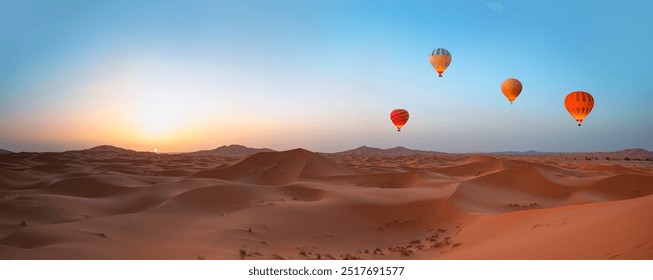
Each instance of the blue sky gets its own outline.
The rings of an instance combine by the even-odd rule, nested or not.
[[[339,151],[363,145],[387,148],[396,146],[452,152],[483,152],[509,150],[574,151],[608,151],[637,147],[653,150],[653,69],[653,20],[649,14],[653,7],[649,1],[425,1],[296,1],[0,1],[0,148],[16,151],[60,151],[109,144],[137,150],[191,151],[235,143],[281,150],[300,147],[315,151]],[[597,101],[593,110],[580,128],[566,111],[562,102],[567,93],[578,90],[590,92]],[[441,46],[452,52],[452,64],[440,79],[427,60],[430,51]],[[513,76],[523,83],[523,91],[512,106],[500,92],[500,83]],[[412,116],[399,134],[388,119],[391,109],[406,108]]]

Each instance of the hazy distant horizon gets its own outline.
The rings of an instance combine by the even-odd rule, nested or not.
[[[635,149],[642,149],[648,151],[652,151],[647,149],[639,147],[631,147],[617,150],[595,151],[545,151],[529,149],[525,150],[482,151],[447,151],[427,149],[422,149],[402,146],[386,147],[381,147],[366,145],[351,147],[340,150],[331,150],[327,151],[321,150],[315,150],[303,147],[298,147],[282,149],[277,149],[270,147],[263,147],[250,146],[233,143],[231,144],[221,145],[210,148],[205,148],[197,150],[179,151],[171,151],[159,150],[158,147],[156,153],[167,154],[191,153],[201,151],[208,151],[223,147],[235,145],[253,149],[268,149],[279,152],[287,151],[297,149],[303,149],[317,153],[337,153],[352,150],[363,147],[386,150],[396,148],[404,148],[410,150],[429,152],[438,152],[456,154],[487,154],[518,153],[530,153],[532,152],[546,154],[569,153],[607,153]],[[138,152],[155,152],[152,150],[139,150],[115,145],[105,144],[91,146],[58,150],[9,150],[0,146],[0,150],[3,150],[14,153],[28,152],[26,153],[34,152],[38,153],[47,152],[55,152],[80,151],[102,146],[110,146]]]
[[[282,151],[299,147],[314,151],[335,152],[365,145],[383,148],[402,146],[414,149],[456,153],[514,151],[577,152],[615,151],[630,148],[653,150],[653,83],[649,69],[653,62],[653,17],[649,16],[653,2],[573,1],[453,1],[220,1],[198,2],[176,1],[53,1],[0,2],[0,71],[0,148],[15,151],[61,151],[88,148],[104,144],[142,151],[176,152],[205,150],[233,143]],[[567,93],[580,90],[593,94],[595,106],[580,128],[565,109],[563,101]],[[428,61],[428,55],[434,48],[445,48],[452,53],[452,62],[440,79]],[[506,78],[518,78],[524,89],[512,106],[499,90]],[[402,107],[411,113],[407,124],[398,133],[389,119],[390,110]]]

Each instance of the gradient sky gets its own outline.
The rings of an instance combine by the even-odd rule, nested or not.
[[[568,151],[609,151],[638,147],[653,150],[653,6],[652,1],[310,1],[36,1],[0,1],[0,148],[15,151],[62,151],[108,144],[131,149],[176,152],[209,149],[234,143],[282,150],[300,147],[314,151],[335,152],[363,145],[387,148],[396,146],[450,152],[483,152],[513,150]],[[593,94],[597,104],[580,128],[563,107],[565,95],[579,89]],[[427,60],[430,52],[440,46],[452,52],[452,64],[440,79]],[[508,77],[519,78],[525,87],[513,106],[500,92],[500,84]],[[407,124],[399,134],[390,121],[389,112],[397,107],[407,109],[411,115]]]

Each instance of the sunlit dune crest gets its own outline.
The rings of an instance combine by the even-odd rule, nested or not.
[[[234,157],[239,158],[250,155],[260,152],[272,152],[273,150],[265,148],[252,148],[241,145],[231,144],[233,145],[223,146],[210,150],[204,150],[188,153],[188,155],[199,156],[206,156],[213,155],[211,156],[230,157]]]
[[[303,149],[281,151],[233,145],[192,153],[171,154],[134,151],[106,145],[84,150],[56,153],[11,153],[0,155],[0,259],[653,259],[653,153],[639,148],[608,153],[544,154],[454,154],[413,150],[402,147],[382,149],[365,146],[338,153],[317,153]]]
[[[430,151],[414,150],[399,146],[393,148],[385,149],[370,147],[366,146],[362,146],[357,148],[350,150],[334,153],[334,155],[351,156],[408,156],[420,154],[444,154]]]

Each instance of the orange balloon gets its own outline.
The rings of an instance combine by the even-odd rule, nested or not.
[[[522,85],[520,81],[514,78],[509,78],[504,81],[501,86],[501,90],[506,97],[510,102],[512,104],[514,100],[518,97],[522,90]]]
[[[568,94],[565,99],[565,106],[567,110],[571,115],[578,123],[579,127],[583,121],[591,111],[594,105],[594,98],[589,93],[582,91],[575,91]]]
[[[452,58],[451,53],[447,50],[443,48],[438,48],[433,50],[429,58],[429,60],[434,69],[438,72],[440,78],[441,77],[443,73],[450,64]]]
[[[401,131],[401,129],[407,122],[409,118],[409,112],[403,109],[395,109],[390,113],[390,117],[393,124],[397,127],[397,131]]]

